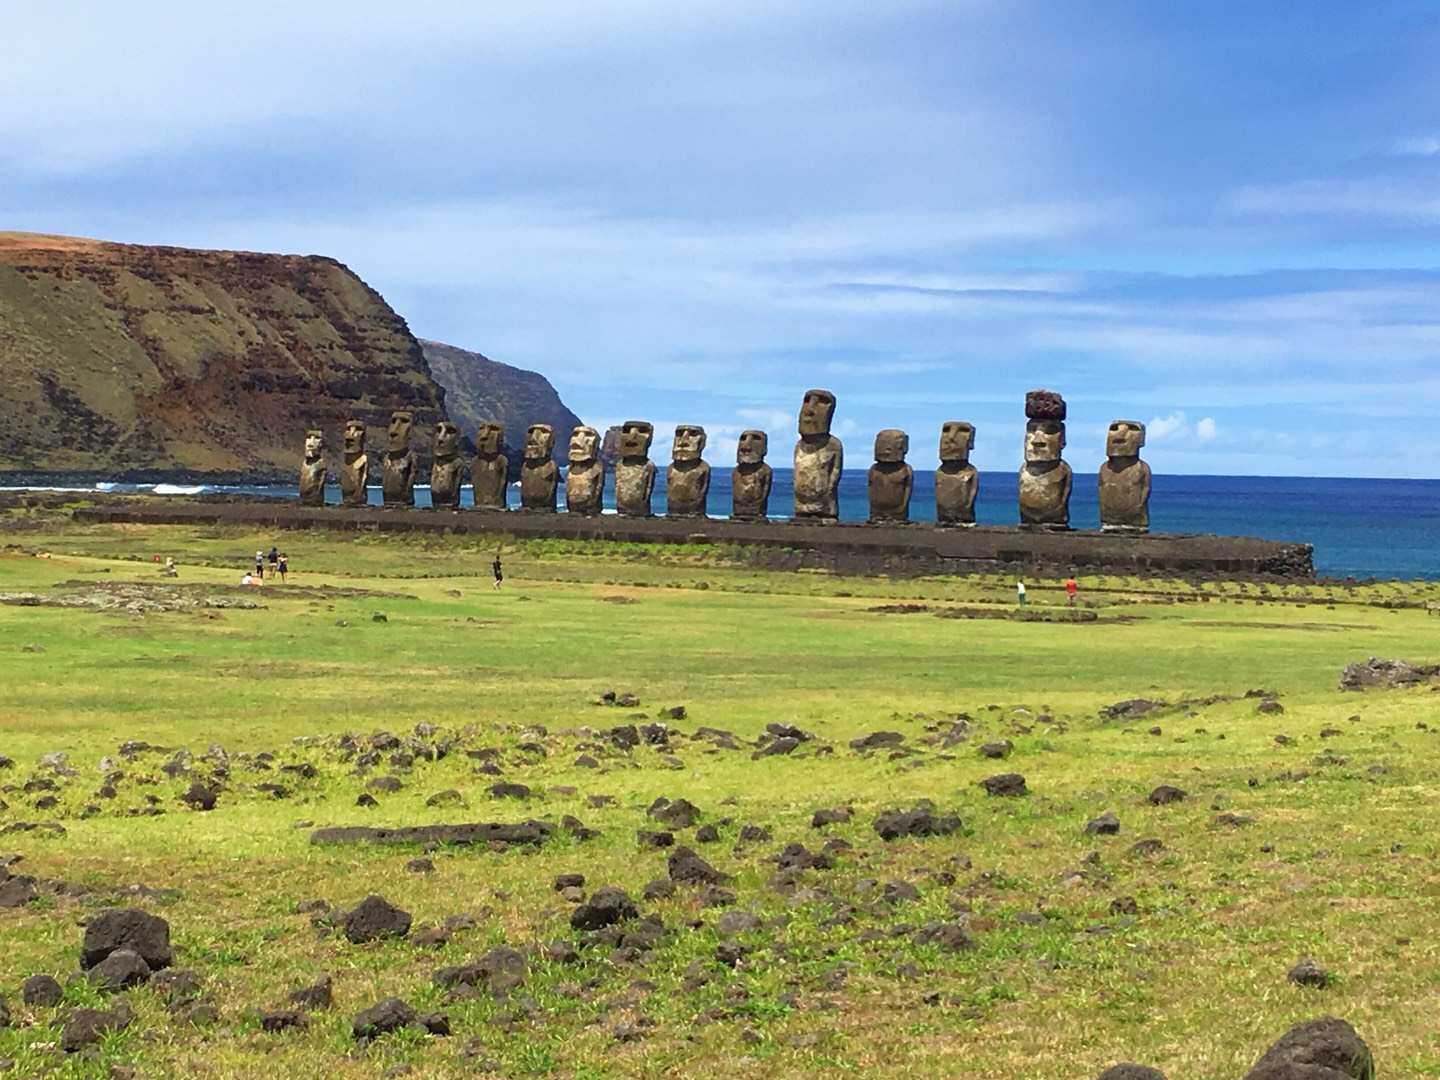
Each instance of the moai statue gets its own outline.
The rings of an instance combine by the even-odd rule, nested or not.
[[[529,511],[552,512],[556,510],[559,470],[553,459],[554,439],[553,427],[545,424],[531,424],[527,430],[520,480],[522,509]]]
[[[737,464],[731,475],[732,493],[732,520],[765,520],[768,514],[768,505],[773,479],[773,470],[764,460],[768,451],[768,435],[760,430],[747,430],[741,433],[737,448]]]
[[[702,426],[677,425],[672,448],[672,463],[667,470],[667,517],[702,517],[706,516],[708,492],[710,484],[710,465],[701,459],[706,443],[706,434]]]
[[[1102,531],[1144,533],[1149,531],[1148,505],[1151,489],[1152,470],[1138,455],[1145,444],[1146,428],[1142,422],[1121,420],[1113,422],[1108,428],[1106,449],[1107,459],[1099,470],[1099,498]]]
[[[476,439],[477,455],[472,466],[472,480],[474,499],[474,507],[478,510],[506,510],[508,506],[507,499],[509,462],[504,453],[504,427],[497,423],[482,423],[477,432]]]
[[[463,463],[459,456],[459,428],[453,423],[444,419],[436,424],[433,440],[433,458],[430,483],[432,507],[438,509],[459,509],[463,477]]]
[[[909,506],[913,488],[913,469],[904,461],[908,450],[908,435],[899,429],[885,429],[878,433],[875,440],[875,462],[868,472],[869,521],[873,524],[900,524],[909,522]]]
[[[342,501],[345,506],[366,506],[368,501],[369,457],[366,448],[367,426],[357,418],[346,421],[344,432],[344,448],[341,475]]]
[[[935,475],[936,499],[936,520],[941,525],[957,525],[969,527],[975,525],[975,503],[978,492],[979,476],[977,469],[968,461],[974,446],[975,429],[970,423],[948,420],[942,426],[940,441],[940,464]]]
[[[832,522],[838,520],[838,488],[843,467],[843,447],[841,441],[829,434],[836,405],[836,397],[828,390],[812,389],[806,392],[798,420],[799,439],[795,447],[793,480],[794,492],[794,515],[797,520]]]
[[[573,429],[568,448],[569,469],[566,480],[567,507],[569,512],[587,515],[599,515],[602,511],[605,476],[605,468],[600,456],[600,435],[594,427],[578,426]]]
[[[325,501],[325,485],[328,471],[324,456],[324,446],[323,431],[312,429],[306,432],[304,442],[304,456],[299,475],[299,498],[302,505],[323,506]]]
[[[1062,396],[1050,391],[1038,390],[1029,392],[1026,399],[1027,424],[1024,445],[1025,460],[1019,475],[1019,509],[1021,525],[1060,530],[1069,528],[1069,502],[1073,480],[1071,467],[1061,459],[1066,442],[1065,426],[1066,406]]]
[[[417,466],[417,459],[410,445],[411,432],[413,425],[413,414],[407,410],[395,410],[391,415],[387,431],[387,448],[382,463],[382,485],[384,506],[413,506]]]
[[[621,516],[648,517],[652,514],[651,499],[657,467],[647,458],[653,439],[653,424],[641,421],[626,421],[621,427],[620,442],[621,460],[615,465],[615,486],[617,511]]]

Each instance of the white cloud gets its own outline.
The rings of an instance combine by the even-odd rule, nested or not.
[[[1181,410],[1164,417],[1153,417],[1147,425],[1147,441],[1162,442],[1189,431],[1185,413]]]
[[[1392,145],[1392,149],[1395,154],[1407,156],[1434,156],[1440,153],[1440,138],[1433,135],[1413,135],[1397,139]]]
[[[1281,184],[1244,186],[1224,196],[1220,203],[1221,212],[1238,217],[1281,218],[1308,217],[1350,219],[1360,218],[1429,225],[1440,223],[1440,200],[1433,183],[1371,178],[1353,180],[1313,179]]]
[[[1216,421],[1211,417],[1204,417],[1196,423],[1196,434],[1198,439],[1202,442],[1208,442],[1214,440],[1218,433]]]

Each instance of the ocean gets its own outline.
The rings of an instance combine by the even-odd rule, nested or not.
[[[1314,544],[1316,572],[1329,577],[1440,579],[1440,480],[1427,480],[1156,475],[1153,482],[1151,505],[1152,531],[1170,533],[1212,533]],[[1017,522],[1017,479],[1014,473],[983,473],[976,513],[981,524],[1012,525]],[[284,485],[208,486],[105,484],[101,489],[183,495],[209,493],[245,494],[273,498],[297,498],[298,488]],[[847,470],[841,479],[840,508],[842,520],[865,521],[868,509],[865,470]],[[1098,500],[1094,475],[1077,475],[1071,505],[1073,528],[1098,528]],[[934,520],[934,473],[916,470],[912,512],[915,521]],[[715,467],[708,504],[714,517],[727,517],[730,506],[730,469]],[[775,518],[789,516],[793,492],[790,469],[776,469],[770,507]],[[659,467],[653,506],[664,512],[664,466]],[[428,488],[418,487],[417,505],[430,505]],[[326,494],[329,502],[339,503],[339,488],[333,486]],[[510,506],[519,507],[518,485],[510,489]],[[613,480],[606,492],[606,506],[613,508]],[[378,486],[369,492],[372,504],[381,502]],[[462,492],[462,505],[472,505],[470,488]]]

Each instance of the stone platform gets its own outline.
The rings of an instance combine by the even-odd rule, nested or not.
[[[75,510],[76,520],[94,523],[237,525],[279,529],[325,528],[354,531],[455,533],[476,536],[730,545],[754,549],[759,563],[781,569],[822,568],[841,573],[916,576],[1002,570],[1019,573],[1152,572],[1211,577],[1267,576],[1313,580],[1312,546],[1251,538],[1179,534],[1120,535],[1089,531],[1044,532],[1002,527],[942,528],[929,524],[894,526],[800,524],[781,521],[745,522],[715,519],[592,517],[555,513],[379,508],[303,507],[295,503],[261,500],[196,499],[162,504],[116,499],[105,505]]]

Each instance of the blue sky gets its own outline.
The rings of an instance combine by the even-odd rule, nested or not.
[[[712,460],[730,462],[739,429],[770,429],[775,464],[785,464],[803,389],[833,388],[851,466],[865,465],[876,429],[907,428],[913,465],[931,467],[942,420],[974,421],[981,469],[1017,467],[1026,388],[1051,386],[1070,400],[1070,461],[1095,468],[1109,420],[1134,417],[1152,424],[1147,456],[1160,472],[1440,476],[1440,446],[1405,434],[1434,430],[1440,391],[1440,3],[1028,3],[1023,0],[811,4],[619,2],[254,2],[234,5],[9,2],[0,83],[0,226],[128,241],[331,254],[384,293],[417,332],[545,373],[588,423],[648,418],[666,438],[677,422],[706,424]]]

